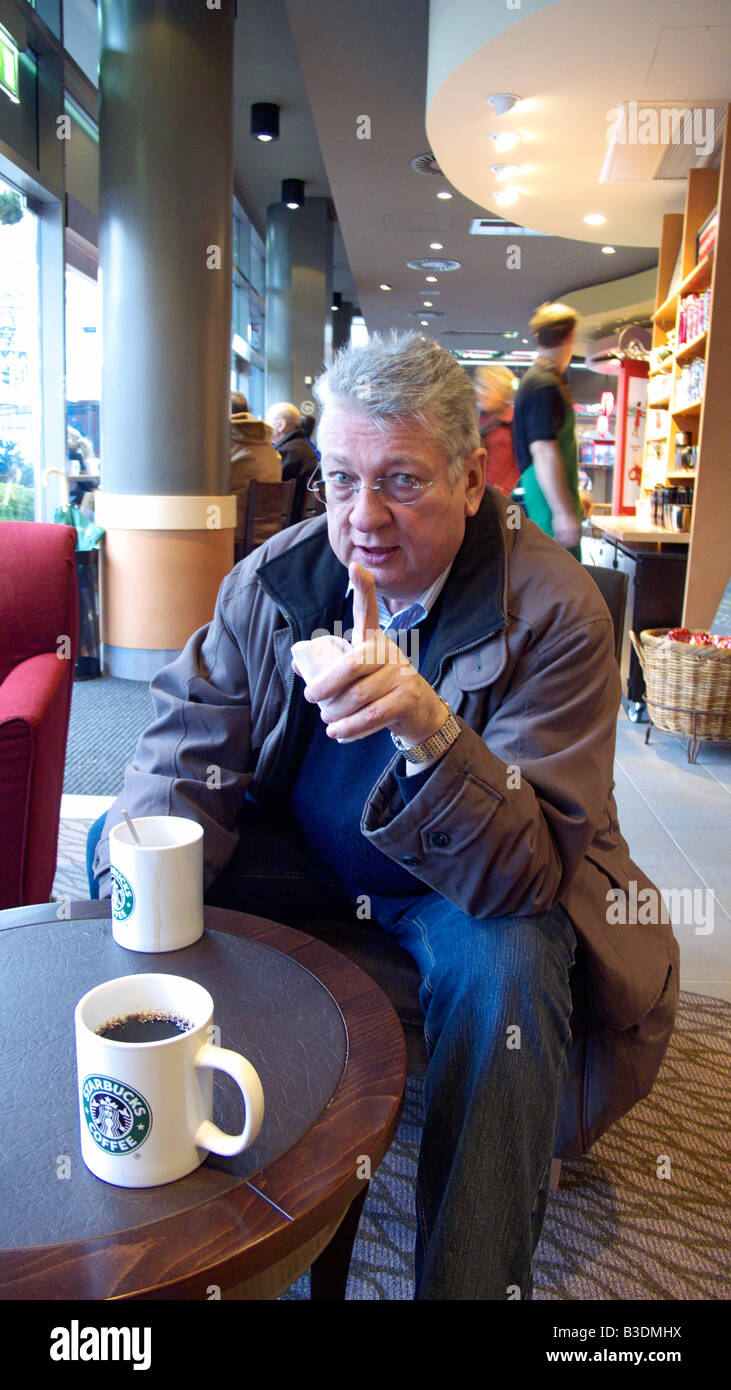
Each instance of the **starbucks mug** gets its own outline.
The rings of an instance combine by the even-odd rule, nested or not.
[[[125,821],[111,829],[109,840],[112,899],[112,929],[114,940],[120,945],[134,951],[156,953],[178,950],[192,944],[202,936],[204,928],[203,895],[203,828],[199,823],[183,817],[159,815],[134,819],[133,824],[142,844],[136,844]]]
[[[237,1052],[211,1044],[214,1004],[206,988],[181,976],[153,973],[126,976],[99,984],[84,995],[75,1008],[75,1028],[82,1159],[94,1176],[113,1185],[134,1188],[160,1185],[175,1181],[196,1169],[210,1152],[233,1157],[250,1146],[260,1132],[264,1113],[264,1097],[258,1073],[249,1061]],[[215,1068],[227,1072],[239,1086],[245,1107],[245,1124],[239,1135],[229,1135],[212,1123],[213,1075]],[[131,1019],[140,1033],[153,1021],[168,1023],[170,1036],[154,1041],[121,1041],[101,1036],[99,1030],[122,1032]]]

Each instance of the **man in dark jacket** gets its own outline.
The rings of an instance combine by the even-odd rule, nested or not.
[[[266,414],[266,420],[273,430],[273,444],[282,457],[282,481],[295,479],[296,483],[292,522],[301,520],[304,505],[307,483],[318,465],[318,458],[302,427],[302,417],[296,406],[289,402],[278,402],[270,407]]]
[[[97,847],[94,869],[102,895],[110,893],[109,828],[130,814],[185,814],[204,825],[206,901],[290,922],[321,916],[324,895],[337,889],[350,913],[367,896],[376,923],[410,953],[419,965],[429,1062],[424,1091],[426,1111],[417,1185],[416,1286],[419,1299],[504,1300],[529,1296],[532,1255],[544,1216],[552,1154],[578,1154],[650,1088],[667,1045],[677,1002],[679,953],[658,894],[633,861],[619,830],[611,776],[620,685],[611,619],[593,580],[571,556],[485,483],[473,386],[450,353],[415,336],[376,338],[340,353],[318,384],[322,478],[316,481],[327,514],[280,533],[234,568],[222,585],[213,619],[153,681],[156,721],[142,738]],[[305,686],[292,656],[292,643],[352,629],[352,646]],[[644,917],[609,915],[609,903],[638,899],[637,886],[654,911]],[[411,661],[398,640],[408,634]]]

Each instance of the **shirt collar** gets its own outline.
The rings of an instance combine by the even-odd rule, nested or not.
[[[446,583],[454,561],[452,561],[429,587],[409,606],[395,614],[389,612],[383,597],[377,593],[377,599],[379,615],[379,624],[383,632],[388,635],[392,632],[397,632],[411,629],[424,621]],[[346,590],[346,598],[354,588],[350,581]]]

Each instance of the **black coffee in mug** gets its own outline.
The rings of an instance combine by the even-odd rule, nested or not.
[[[131,1043],[146,1043],[162,1041],[177,1036],[190,1030],[193,1025],[187,1020],[170,1012],[148,1008],[111,1019],[95,1030],[98,1036],[111,1041]]]

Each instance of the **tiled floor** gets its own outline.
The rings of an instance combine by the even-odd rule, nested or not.
[[[690,895],[677,900],[672,915],[681,955],[681,989],[731,1000],[731,747],[704,743],[695,766],[687,764],[685,740],[652,730],[650,745],[643,744],[648,725],[630,723],[623,710],[618,719],[615,770],[617,802],[621,829],[636,862],[660,889],[691,889],[694,893],[692,913]]]
[[[650,746],[643,745],[647,724],[631,724],[622,710],[618,719],[615,773],[620,826],[636,862],[661,890],[689,890],[696,895],[669,901],[681,955],[681,989],[731,1000],[731,746],[704,744],[697,764],[688,766],[684,740],[652,730]],[[91,823],[111,804],[112,797],[64,797],[55,896],[65,892],[72,898],[88,896],[83,865],[86,834]]]

